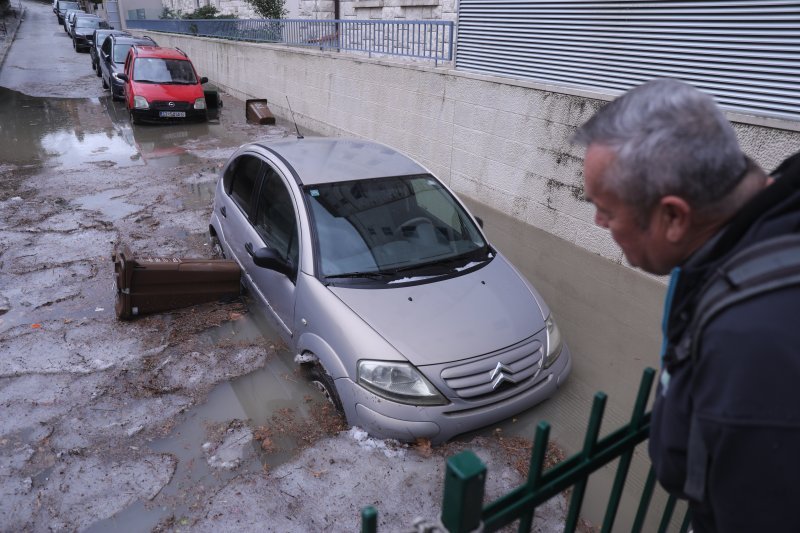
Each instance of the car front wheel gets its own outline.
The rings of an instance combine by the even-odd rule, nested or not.
[[[307,370],[309,380],[314,387],[319,390],[329,403],[333,406],[337,413],[343,416],[344,412],[341,400],[337,392],[333,378],[328,373],[321,364],[317,362],[309,366]]]

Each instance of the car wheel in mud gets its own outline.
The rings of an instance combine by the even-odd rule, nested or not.
[[[332,378],[320,363],[316,363],[308,367],[308,376],[312,385],[320,391],[323,395],[333,406],[339,414],[344,415],[344,411],[342,405],[341,400],[336,390],[335,384]]]
[[[225,259],[225,254],[220,242],[216,235],[212,235],[210,238],[210,244],[212,253],[212,257]]]

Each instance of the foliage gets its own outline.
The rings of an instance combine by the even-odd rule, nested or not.
[[[180,9],[177,12],[167,7],[163,7],[162,14],[158,17],[161,19],[176,19],[180,18]]]
[[[253,8],[256,13],[260,16],[267,19],[281,19],[289,12],[285,7],[285,0],[246,0]]]
[[[212,5],[206,5],[188,13],[184,13],[180,10],[174,11],[168,7],[164,7],[159,18],[163,19],[233,19],[237,17],[227,14],[220,14],[217,8]]]

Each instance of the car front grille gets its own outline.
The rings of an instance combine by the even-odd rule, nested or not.
[[[151,103],[151,108],[157,111],[185,111],[190,110],[191,104],[187,102],[177,101],[169,102],[171,101],[155,101]],[[170,105],[171,102],[174,105]]]
[[[441,376],[447,386],[453,390],[459,398],[473,401],[484,400],[493,395],[510,392],[510,389],[518,389],[533,383],[541,371],[543,363],[543,352],[541,342],[532,337],[508,348],[468,362],[448,367],[441,371]]]

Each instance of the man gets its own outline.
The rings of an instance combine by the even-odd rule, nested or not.
[[[585,195],[596,208],[595,223],[609,230],[631,265],[657,275],[672,273],[665,306],[661,370],[651,422],[650,455],[660,483],[671,493],[689,500],[694,532],[717,531],[770,532],[800,530],[797,507],[800,502],[800,283],[758,293],[720,311],[692,338],[693,318],[705,286],[734,254],[764,240],[800,232],[800,157],[790,158],[770,177],[741,152],[734,130],[710,96],[678,80],[658,79],[636,87],[603,108],[576,132],[575,140],[587,147],[584,164]]]

